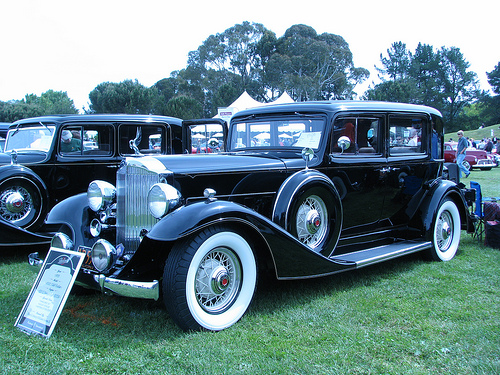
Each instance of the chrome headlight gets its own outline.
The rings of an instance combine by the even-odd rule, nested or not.
[[[116,194],[116,188],[111,184],[105,181],[95,180],[89,184],[87,192],[88,204],[91,209],[96,212],[107,207],[108,205],[112,203],[115,198]]]
[[[169,184],[161,183],[157,183],[150,188],[148,195],[148,207],[150,212],[155,218],[159,219],[161,218],[178,207],[181,203],[182,198],[180,192]]]
[[[55,234],[51,240],[51,247],[59,248],[61,249],[72,250],[74,246],[73,242],[68,235],[65,234],[61,232],[59,232]]]
[[[113,266],[116,261],[117,257],[117,251],[115,247],[110,243],[104,239],[100,239],[94,244],[92,248],[91,253],[92,262],[96,270],[100,272],[104,272]]]

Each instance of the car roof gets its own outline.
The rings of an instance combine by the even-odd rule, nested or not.
[[[256,107],[237,112],[233,117],[235,119],[248,116],[259,113],[260,114],[304,112],[328,112],[333,113],[341,111],[343,112],[354,111],[383,111],[406,112],[421,112],[430,113],[442,117],[441,113],[434,108],[421,105],[388,102],[366,101],[332,100],[332,101],[299,102],[273,105],[273,104]]]
[[[166,116],[154,115],[118,114],[86,114],[84,115],[63,115],[43,116],[23,119],[15,122],[10,125],[11,128],[21,125],[42,122],[47,122],[59,124],[70,122],[84,122],[88,121],[101,122],[116,122],[120,121],[143,122],[166,122],[172,125],[182,126],[182,120],[178,118]]]

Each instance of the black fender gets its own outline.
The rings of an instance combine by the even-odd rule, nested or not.
[[[296,209],[301,197],[311,189],[320,187],[328,192],[328,199],[324,200],[328,207],[330,222],[328,228],[328,233],[325,240],[320,246],[319,250],[323,255],[328,256],[333,252],[339,240],[342,227],[343,215],[341,198],[334,183],[324,174],[318,171],[311,169],[306,169],[295,173],[286,179],[278,191],[274,205],[272,216],[272,221],[285,229],[288,233],[294,233],[292,221],[290,217]]]
[[[421,218],[423,231],[424,231],[426,240],[432,240],[433,228],[437,213],[444,198],[449,198],[454,201],[460,213],[461,225],[462,229],[467,229],[467,222],[468,212],[466,200],[460,189],[453,181],[439,179],[429,186],[430,186],[428,193],[423,199],[419,211],[425,213]]]
[[[139,247],[138,252],[147,251],[146,247],[157,246],[165,251],[175,242],[197,232],[210,225],[227,223],[245,229],[249,237],[258,244],[258,251],[263,252],[270,256],[275,269],[276,277],[283,279],[288,279],[319,276],[331,274],[355,267],[353,265],[337,263],[304,245],[284,229],[266,217],[249,208],[234,202],[217,200],[194,203],[180,208],[161,219],[147,234]],[[134,256],[127,268],[134,266]],[[170,246],[165,245],[170,242]]]
[[[0,248],[7,247],[37,245],[42,245],[48,248],[51,240],[51,236],[43,233],[34,233],[26,230],[0,218]]]
[[[9,165],[0,166],[0,187],[5,182],[16,179],[17,180],[25,180],[31,182],[36,187],[40,194],[41,204],[40,203],[41,209],[35,221],[30,225],[27,228],[36,230],[43,222],[44,219],[49,210],[49,195],[48,190],[43,180],[34,172],[28,167],[16,164],[11,164]]]
[[[86,193],[81,193],[63,200],[54,206],[50,211],[45,221],[45,225],[50,227],[57,228],[57,231],[63,232],[71,238],[75,244],[89,245],[90,238],[88,235],[90,219],[87,195]]]

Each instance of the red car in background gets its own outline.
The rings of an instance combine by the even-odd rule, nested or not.
[[[486,151],[469,148],[467,150],[466,157],[463,164],[468,170],[472,169],[489,170],[497,166],[495,159],[489,155]],[[444,153],[445,162],[456,162],[456,156],[457,142],[445,142]]]

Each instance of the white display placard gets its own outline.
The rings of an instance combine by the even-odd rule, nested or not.
[[[16,321],[15,325],[26,333],[40,335],[44,337],[49,338],[52,333],[68,297],[84,258],[86,254],[74,251],[51,248],[49,251],[27,299]]]

